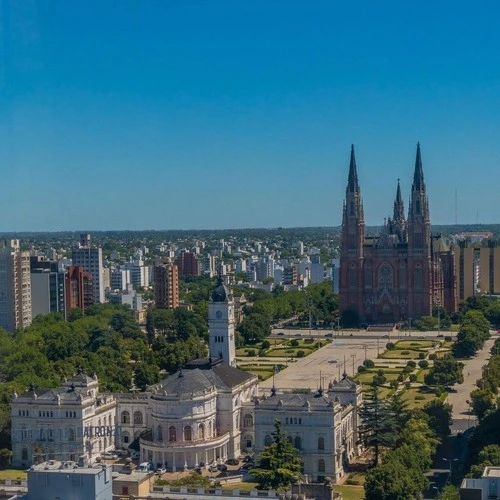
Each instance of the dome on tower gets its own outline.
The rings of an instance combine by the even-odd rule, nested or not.
[[[224,283],[221,277],[219,277],[218,282],[216,287],[212,290],[210,298],[212,302],[226,302],[229,298],[230,293],[227,287]]]

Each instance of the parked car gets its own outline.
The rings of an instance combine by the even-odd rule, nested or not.
[[[227,460],[226,459],[226,464],[234,466],[239,465],[239,460],[235,458],[231,458]]]
[[[150,462],[144,462],[139,465],[138,472],[146,472],[144,473],[155,471],[154,464]]]
[[[331,333],[327,333],[325,336],[325,338],[332,338],[333,336],[333,334]]]
[[[224,464],[218,464],[217,467],[218,470],[221,471],[227,471],[227,466]]]
[[[108,452],[104,452],[102,453],[101,454],[101,458],[107,460],[116,460],[118,459],[118,455],[116,453]]]
[[[130,458],[134,459],[132,460],[138,459],[140,458],[140,454],[139,451],[134,450],[130,450]]]
[[[166,468],[162,466],[158,467],[157,466],[156,473],[157,474],[161,475],[167,472]]]
[[[218,469],[217,465],[211,465],[209,468],[209,472],[218,472],[219,469]]]

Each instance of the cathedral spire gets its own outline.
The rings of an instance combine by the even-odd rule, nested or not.
[[[404,204],[401,192],[400,181],[399,177],[398,179],[397,188],[395,202],[394,200],[393,220],[395,221],[404,219]]]
[[[420,191],[425,189],[422,162],[421,156],[420,143],[417,143],[417,148],[415,166],[413,185],[413,190]]]
[[[354,145],[351,145],[350,163],[349,170],[348,182],[348,186],[347,190],[350,192],[359,192],[358,178],[357,173],[355,154],[354,149]]]

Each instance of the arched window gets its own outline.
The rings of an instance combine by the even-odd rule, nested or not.
[[[121,414],[121,423],[124,424],[130,424],[130,413],[127,411],[123,411]]]
[[[392,268],[388,263],[384,263],[379,267],[378,276],[378,289],[393,289],[393,272]]]
[[[370,264],[366,264],[364,267],[364,282],[365,288],[372,288],[372,269]]]
[[[122,442],[124,445],[128,445],[130,442],[130,436],[128,432],[126,431],[125,431],[121,433],[122,438]]]
[[[138,411],[137,411],[135,412],[134,413],[134,424],[137,424],[142,425],[143,423],[143,416],[142,412]]]
[[[294,442],[294,446],[299,450],[303,449],[302,448],[302,440],[300,436],[296,436]]]
[[[422,290],[423,286],[423,275],[422,268],[421,264],[416,264],[414,270],[414,286],[415,290]]]
[[[266,446],[270,446],[272,443],[272,437],[270,435],[266,435],[264,441],[264,445]]]
[[[176,440],[176,430],[175,426],[170,426],[169,429],[169,441],[171,442],[175,442]]]
[[[252,428],[253,426],[253,415],[251,414],[246,414],[244,418],[244,427],[247,428]]]
[[[205,428],[204,424],[199,424],[198,431],[198,439],[202,440],[205,439]]]
[[[399,288],[402,289],[406,289],[407,283],[407,274],[406,276],[407,270],[405,263],[401,263],[399,269]]]
[[[184,441],[192,441],[192,428],[189,426],[185,426],[184,429]]]
[[[352,290],[356,290],[357,288],[357,271],[355,266],[351,265],[349,268],[349,289]]]
[[[22,459],[23,461],[27,461],[28,459],[28,450],[25,448],[23,448],[22,451]]]
[[[75,441],[75,432],[73,428],[69,428],[68,431],[68,440],[71,441]]]
[[[324,439],[323,437],[319,437],[318,440],[318,450],[324,450],[325,448],[325,444]]]
[[[323,459],[319,459],[318,462],[318,472],[324,473],[325,471],[325,461]]]
[[[162,426],[160,425],[158,425],[158,433],[157,431],[158,439],[159,441],[163,441],[163,435]]]

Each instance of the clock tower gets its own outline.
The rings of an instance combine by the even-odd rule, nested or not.
[[[209,343],[209,354],[212,359],[222,359],[224,364],[236,367],[235,346],[235,333],[234,304],[233,297],[220,276],[217,285],[211,292],[208,307]]]

